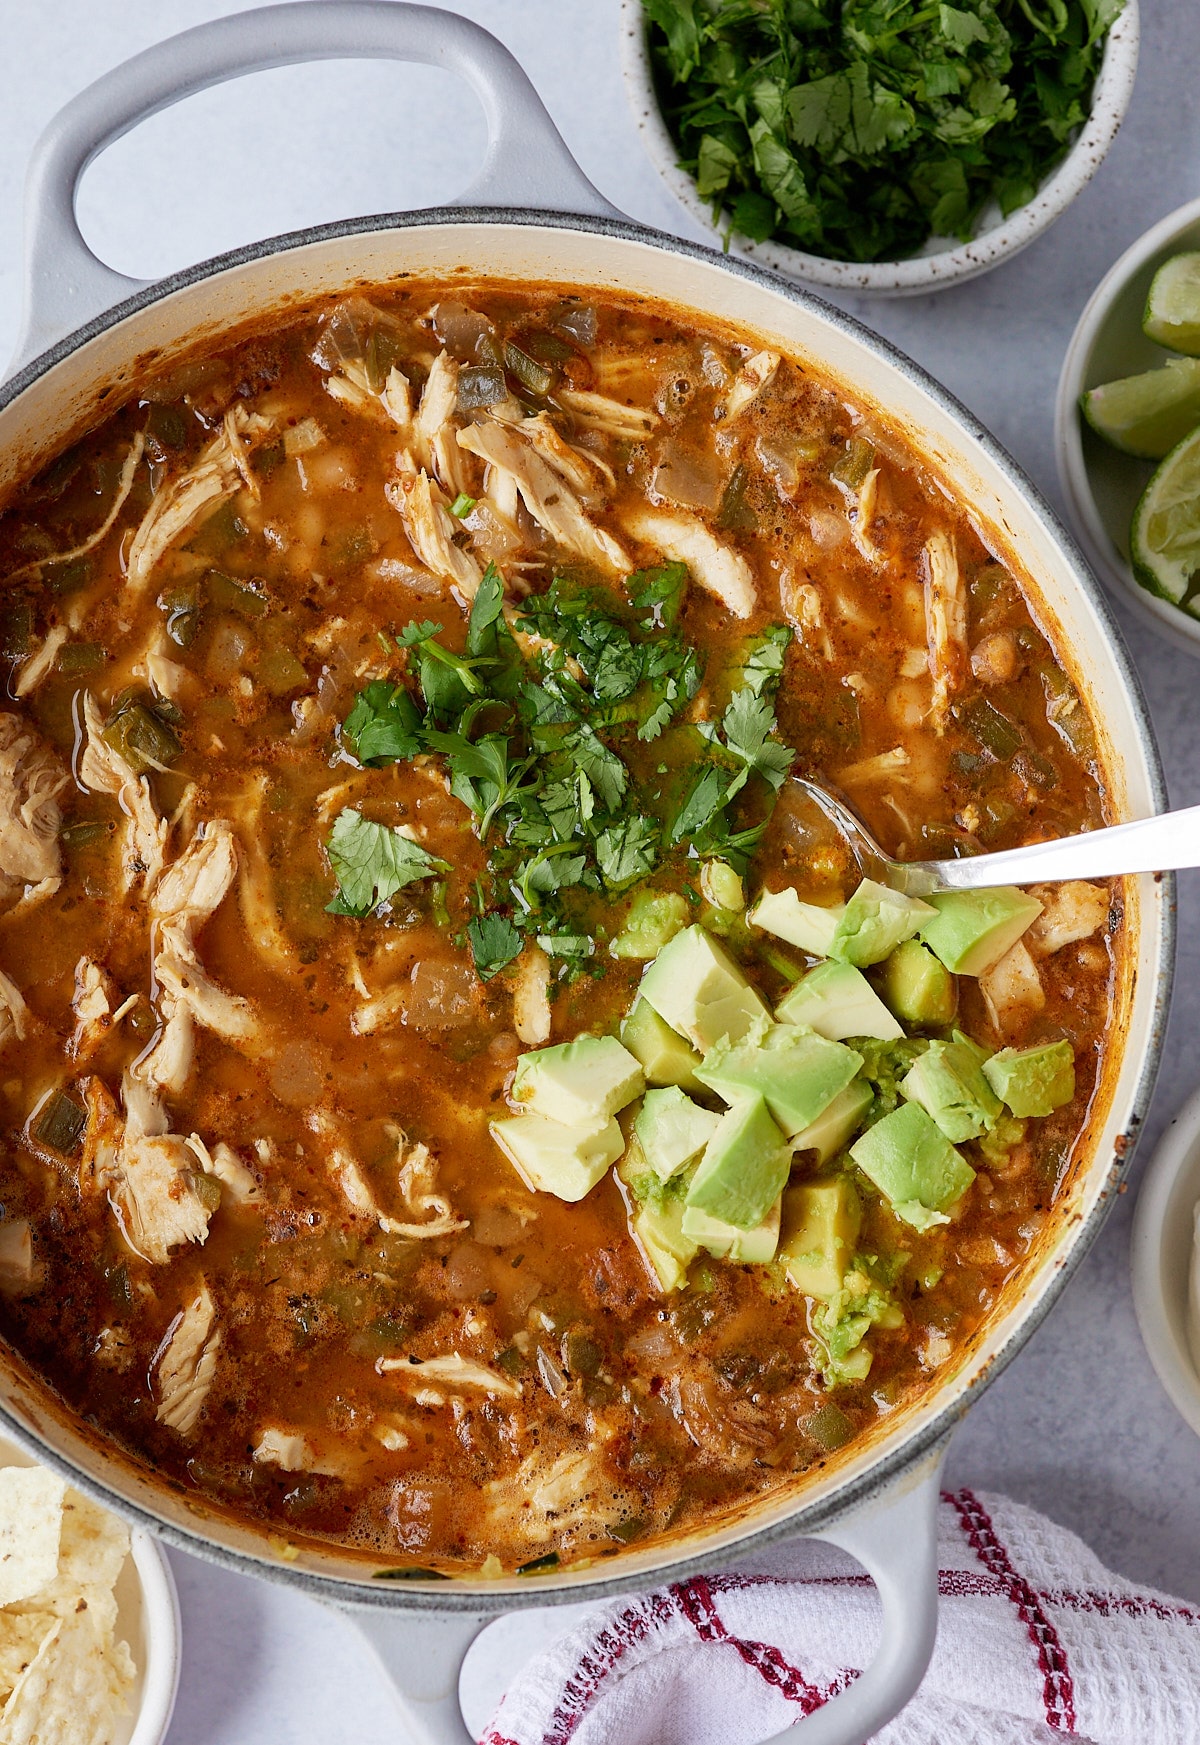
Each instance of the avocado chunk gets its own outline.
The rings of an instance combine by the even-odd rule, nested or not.
[[[853,1080],[862,1065],[862,1057],[844,1044],[830,1041],[805,1028],[793,1025],[758,1026],[737,1044],[721,1043],[709,1051],[697,1075],[703,1083],[731,1103],[750,1093],[764,1097],[771,1115],[789,1138],[809,1127]]]
[[[974,1181],[975,1172],[950,1144],[930,1116],[917,1103],[906,1103],[868,1129],[850,1149],[850,1157],[888,1200],[897,1216],[917,1230],[925,1230],[936,1224],[948,1222],[945,1212]]]
[[[704,1149],[720,1122],[720,1116],[696,1104],[677,1086],[648,1090],[633,1127],[647,1163],[664,1182]]]
[[[948,1140],[956,1144],[980,1137],[993,1127],[1003,1105],[985,1075],[988,1052],[958,1034],[951,1042],[934,1040],[914,1064],[899,1086],[902,1097],[921,1106]]]
[[[983,1072],[991,1088],[1016,1117],[1036,1117],[1046,1115],[1070,1102],[1075,1094],[1075,1070],[1073,1049],[1068,1041],[1061,1040],[1020,1049],[1006,1048],[991,1056],[984,1065]]]
[[[817,1298],[832,1299],[841,1288],[857,1244],[861,1222],[861,1201],[850,1177],[842,1174],[786,1188],[783,1197],[783,1224],[778,1259],[783,1263],[790,1283],[803,1294]]]
[[[947,1025],[953,1021],[957,1004],[955,984],[945,965],[925,946],[911,937],[896,947],[880,966],[879,983],[884,1000],[898,1019],[912,1026],[935,1027]]]
[[[920,925],[920,937],[951,972],[978,977],[999,960],[1042,912],[1042,903],[1016,887],[1008,886],[969,891],[933,892],[928,901],[937,913]]]
[[[843,1149],[860,1126],[874,1099],[872,1087],[863,1077],[855,1079],[839,1093],[814,1122],[790,1139],[793,1154],[803,1151],[814,1151],[819,1162],[824,1163]]]
[[[936,917],[931,905],[893,890],[873,880],[863,879],[848,901],[834,931],[829,953],[833,957],[860,967],[882,961],[899,944],[913,935],[923,923]]]
[[[669,1293],[680,1288],[686,1281],[687,1267],[698,1251],[698,1244],[682,1229],[685,1207],[682,1198],[665,1198],[658,1206],[648,1202],[637,1205],[631,1223],[632,1234],[664,1293]]]
[[[687,899],[681,894],[644,890],[635,895],[623,926],[608,948],[613,957],[651,961],[660,951],[686,924],[688,913]]]
[[[844,913],[845,905],[825,907],[801,902],[793,888],[789,887],[779,892],[763,892],[747,918],[751,923],[815,957],[830,957],[836,928]]]
[[[511,1093],[512,1101],[533,1112],[563,1123],[587,1126],[612,1116],[642,1093],[645,1079],[639,1062],[615,1037],[582,1035],[570,1043],[546,1048],[519,1056]]]
[[[525,1113],[491,1122],[489,1131],[529,1188],[552,1194],[567,1202],[577,1202],[591,1191],[621,1154],[625,1143],[618,1121],[610,1117],[569,1126],[539,1113]]]
[[[806,1026],[827,1040],[840,1041],[847,1037],[866,1036],[886,1040],[898,1039],[904,1034],[902,1026],[883,1003],[860,971],[848,963],[828,960],[813,967],[782,999],[776,1009],[778,1022]]]
[[[743,1264],[768,1264],[775,1258],[779,1240],[781,1223],[781,1197],[776,1199],[760,1224],[750,1231],[718,1219],[694,1206],[685,1206],[682,1218],[683,1234],[715,1257]]]
[[[694,1070],[701,1064],[701,1055],[644,1000],[639,999],[620,1026],[620,1040],[642,1066],[646,1082],[651,1086],[677,1085],[685,1091],[698,1091],[702,1088]]]
[[[747,1096],[723,1116],[698,1165],[687,1194],[687,1204],[748,1232],[760,1225],[782,1189],[790,1171],[791,1156],[762,1096]]]
[[[768,1008],[733,959],[705,929],[695,923],[671,939],[644,973],[638,994],[670,1025],[703,1053],[723,1038],[739,1041],[757,1019],[769,1019]]]

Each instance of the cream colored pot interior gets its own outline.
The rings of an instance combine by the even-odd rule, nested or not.
[[[1105,737],[1113,817],[1137,819],[1159,809],[1149,729],[1108,624],[1081,580],[1080,562],[1007,464],[911,366],[870,343],[837,315],[700,252],[689,253],[613,227],[550,222],[427,222],[332,236],[249,258],[152,301],[53,364],[0,412],[0,496],[89,421],[102,399],[116,404],[148,368],[158,367],[207,338],[319,295],[405,276],[543,282],[647,296],[771,338],[771,343],[841,383],[857,402],[875,406],[925,454],[957,501],[972,506],[980,533],[999,555],[1013,553],[1040,597],[1036,608],[1065,655]],[[948,1426],[1024,1324],[1036,1318],[1073,1248],[1091,1238],[1103,1201],[1114,1192],[1129,1143],[1132,1112],[1144,1108],[1168,975],[1166,898],[1161,881],[1127,879],[1128,968],[1119,994],[1109,1075],[1084,1143],[1086,1154],[1021,1291],[995,1319],[984,1338],[932,1381],[924,1403],[845,1458],[807,1475],[799,1492],[781,1494],[704,1534],[641,1553],[630,1551],[537,1584],[537,1592],[620,1578],[626,1587],[667,1565],[702,1553],[707,1558],[759,1531],[806,1525],[860,1495]],[[0,1371],[0,1398],[14,1418],[94,1482],[169,1527],[267,1564],[281,1560],[280,1544],[230,1522],[107,1450],[72,1421],[8,1361]],[[348,1599],[371,1582],[371,1567],[348,1555],[288,1551],[290,1567],[337,1581]],[[455,1584],[455,1592],[530,1596],[531,1582]]]

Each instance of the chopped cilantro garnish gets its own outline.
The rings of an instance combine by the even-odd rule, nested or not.
[[[449,870],[449,864],[430,855],[421,845],[399,830],[366,820],[360,813],[347,807],[336,819],[327,844],[329,860],[338,881],[338,892],[327,908],[335,914],[364,916],[408,885]]]
[[[1106,33],[1122,10],[1123,0],[967,0],[958,5],[913,0],[643,0],[664,114],[700,194],[736,230],[758,241],[770,236],[826,257],[865,261],[913,254],[932,233],[967,240],[990,199],[1007,215],[1029,201],[1087,116]]]
[[[517,629],[537,639],[526,654],[506,619],[502,577],[490,566],[471,605],[463,652],[450,648],[445,629],[433,621],[410,624],[382,645],[406,656],[406,675],[399,683],[376,679],[361,692],[341,729],[342,747],[360,762],[380,765],[431,753],[442,763],[452,795],[468,809],[487,856],[486,872],[474,884],[466,936],[480,977],[487,980],[513,961],[531,936],[571,975],[597,959],[596,940],[607,937],[612,899],[635,886],[675,853],[716,853],[745,867],[793,755],[777,738],[772,698],[791,632],[778,626],[749,641],[717,688],[727,700],[719,720],[696,726],[678,720],[704,678],[701,657],[678,628],[687,588],[687,568],[673,563],[629,578],[627,598],[560,578],[521,604]],[[365,914],[385,899],[376,890],[400,887],[374,836],[342,880],[335,912]],[[439,914],[454,913],[454,887],[438,884]],[[654,738],[664,749],[653,757],[643,747]],[[329,853],[341,852],[339,819]],[[690,782],[682,797],[670,774]]]

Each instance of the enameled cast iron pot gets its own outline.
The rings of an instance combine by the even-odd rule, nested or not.
[[[1026,477],[969,414],[923,372],[862,326],[770,272],[641,227],[614,211],[578,170],[521,68],[489,34],[456,14],[379,0],[324,0],[252,11],[195,28],[142,54],[98,81],[64,109],[40,141],[29,180],[27,318],[10,379],[0,390],[0,494],[50,456],[144,374],[228,329],[314,298],[407,275],[546,283],[662,299],[704,321],[732,324],[826,373],[905,430],[999,553],[1012,552],[1033,581],[1042,618],[1070,658],[1101,735],[1114,816],[1129,819],[1161,811],[1165,796],[1149,719],[1119,634],[1077,550]],[[848,1549],[873,1575],[882,1599],[882,1639],[876,1662],[845,1693],[796,1726],[805,1745],[851,1745],[877,1730],[913,1693],[932,1650],[936,1616],[935,1509],[940,1460],[951,1429],[979,1391],[1029,1336],[1096,1235],[1125,1170],[1150,1094],[1165,1022],[1171,966],[1172,885],[1149,877],[1127,881],[1127,966],[1116,996],[1108,1068],[1072,1178],[1018,1289],[1003,1301],[981,1336],[932,1379],[924,1400],[786,1491],[678,1540],[529,1580],[384,1583],[356,1556],[327,1547],[283,1560],[263,1532],[227,1519],[95,1437],[8,1354],[0,1351],[0,1423],[81,1486],[174,1544],[239,1570],[290,1583],[356,1612],[401,1691],[415,1738],[441,1745],[466,1739],[457,1704],[457,1668],[483,1617],[511,1607],[627,1591],[723,1563],[785,1536],[818,1536]],[[438,65],[463,75],[483,102],[491,140],[481,176],[455,208],[346,221],[272,239],[145,286],[110,271],[87,250],[74,217],[75,188],[89,160],[137,122],[186,95],[238,74],[307,60],[374,56]]]

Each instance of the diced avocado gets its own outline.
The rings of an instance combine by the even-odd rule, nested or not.
[[[793,1154],[803,1151],[814,1151],[819,1162],[824,1163],[844,1148],[858,1129],[874,1099],[872,1087],[864,1078],[859,1077],[846,1086],[814,1122],[790,1139]]]
[[[889,1201],[898,1217],[920,1231],[946,1221],[945,1212],[974,1181],[975,1172],[947,1140],[930,1116],[917,1104],[908,1102],[872,1126],[850,1149],[850,1156]]]
[[[721,1043],[709,1050],[697,1075],[703,1083],[731,1103],[750,1093],[764,1097],[771,1115],[789,1138],[809,1127],[853,1080],[862,1065],[862,1057],[844,1044],[830,1041],[803,1027],[792,1025],[758,1026],[737,1044]]]
[[[1022,935],[1042,911],[1041,902],[1016,887],[1008,886],[969,891],[934,892],[928,902],[938,912],[921,925],[919,935],[951,973],[978,976],[990,968]]]
[[[783,1196],[783,1220],[779,1260],[783,1263],[790,1283],[804,1295],[831,1299],[840,1288],[856,1247],[861,1223],[861,1202],[851,1179],[844,1174],[787,1188]]]
[[[982,1068],[989,1084],[1016,1117],[1037,1117],[1046,1115],[1070,1102],[1075,1094],[1074,1052],[1066,1039],[1021,1049],[1006,1048],[991,1056]]]
[[[760,1224],[751,1230],[746,1230],[718,1219],[694,1206],[685,1206],[682,1218],[682,1233],[713,1256],[744,1264],[768,1264],[776,1257],[781,1225],[781,1197],[775,1200]]]
[[[670,1292],[680,1288],[686,1280],[687,1267],[698,1251],[698,1245],[682,1228],[685,1206],[682,1199],[670,1197],[657,1206],[646,1203],[638,1205],[631,1222],[632,1231],[663,1292]]]
[[[830,957],[835,932],[846,907],[841,904],[825,907],[801,902],[793,888],[789,887],[779,892],[763,892],[748,917],[751,923],[814,956]]]
[[[638,993],[660,1016],[703,1053],[722,1038],[739,1041],[756,1020],[769,1018],[768,1008],[733,959],[703,927],[695,924],[674,936],[644,973]]]
[[[676,1086],[647,1091],[633,1128],[647,1163],[663,1181],[667,1180],[704,1149],[719,1124],[720,1116],[696,1104]]]
[[[791,1156],[763,1098],[748,1095],[724,1116],[706,1148],[687,1193],[687,1204],[748,1232],[760,1225],[788,1178]]]
[[[895,1329],[904,1325],[903,1312],[888,1291],[880,1289],[862,1269],[855,1267],[847,1272],[842,1287],[831,1298],[821,1301],[810,1314],[810,1326],[823,1351],[819,1363],[827,1388],[864,1379],[871,1369],[872,1354],[862,1341],[874,1326]]]
[[[782,1023],[804,1025],[832,1042],[861,1035],[890,1041],[904,1035],[902,1026],[886,1007],[859,970],[848,963],[829,960],[813,967],[784,997],[776,1008],[777,1019]]]
[[[701,1055],[644,1000],[639,999],[621,1025],[620,1034],[622,1043],[642,1066],[647,1085],[677,1085],[686,1091],[697,1091],[703,1088],[695,1076],[695,1068],[701,1064]]]
[[[490,1133],[530,1188],[552,1194],[567,1202],[577,1202],[591,1191],[621,1154],[625,1144],[619,1123],[612,1117],[588,1123],[564,1124],[538,1113],[525,1113],[491,1122]]]
[[[900,1084],[902,1097],[921,1106],[948,1140],[956,1144],[980,1137],[993,1126],[1003,1107],[985,1075],[988,1053],[965,1038],[957,1037],[951,1041],[932,1041]]]
[[[571,1042],[519,1056],[511,1094],[513,1102],[560,1123],[588,1126],[613,1115],[642,1093],[645,1078],[638,1060],[615,1037],[582,1035]]]
[[[930,904],[895,891],[871,879],[863,879],[848,901],[834,931],[829,955],[860,967],[882,961],[900,943],[915,934],[922,923],[934,918]]]
[[[936,1027],[951,1024],[956,1008],[956,989],[952,976],[943,963],[925,946],[915,939],[908,939],[900,944],[880,965],[879,982],[884,1000],[899,1019],[908,1024],[926,1027]]]
[[[613,957],[648,961],[656,957],[661,950],[687,923],[688,901],[682,894],[644,890],[635,895],[623,926],[610,944],[609,951]]]

